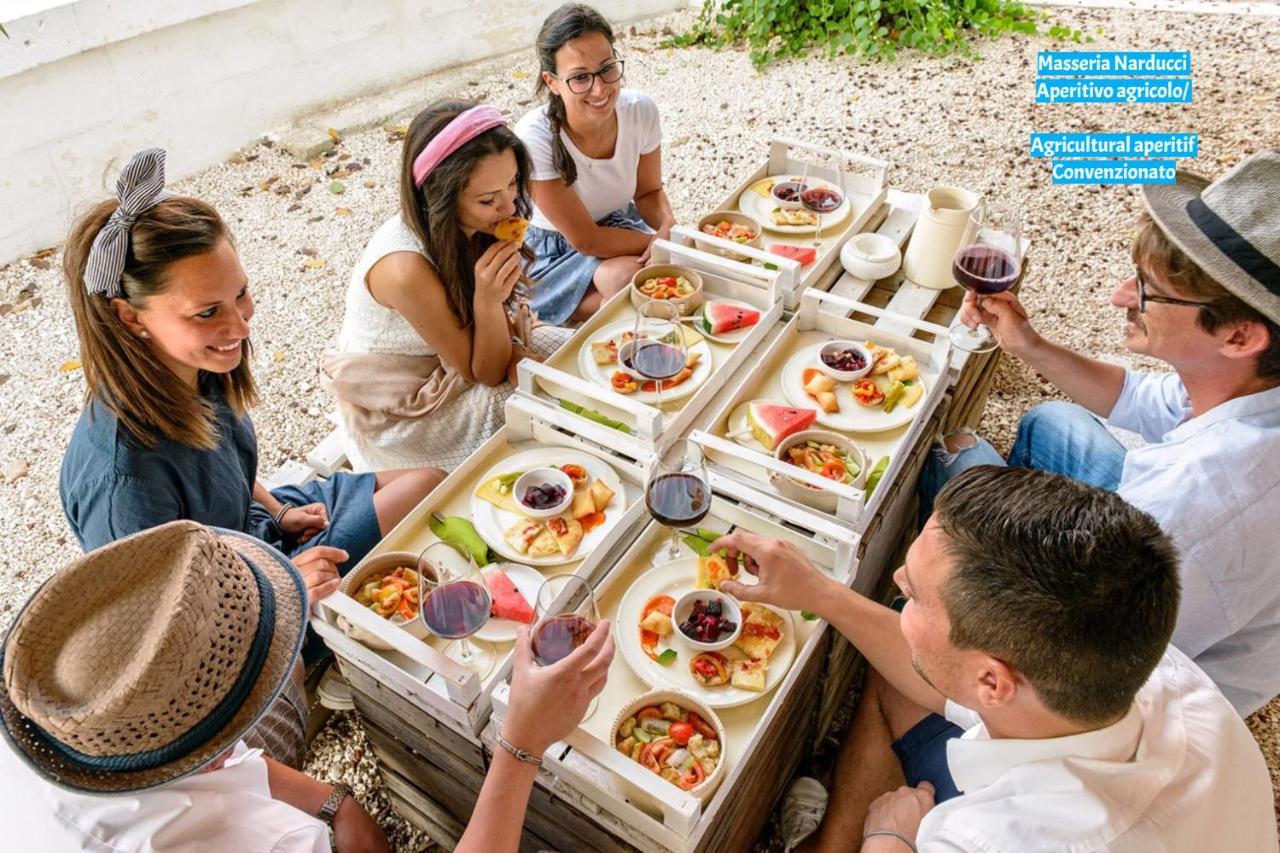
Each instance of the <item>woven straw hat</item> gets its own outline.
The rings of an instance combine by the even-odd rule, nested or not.
[[[301,648],[305,630],[305,587],[297,572],[282,553],[244,534],[178,520],[118,541],[76,559],[41,586],[19,613],[2,646],[3,687],[0,691],[0,730],[27,764],[52,783],[73,790],[94,793],[124,793],[163,785],[200,769],[224,753],[258,721],[283,690]]]
[[[1280,323],[1280,151],[1272,150],[1245,159],[1212,184],[1201,176],[1178,170],[1175,185],[1144,185],[1141,195],[1154,221],[1184,253],[1227,290],[1276,323]]]

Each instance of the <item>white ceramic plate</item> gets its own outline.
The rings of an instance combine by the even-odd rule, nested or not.
[[[900,404],[887,414],[880,406],[869,407],[858,404],[852,396],[852,382],[837,382],[835,390],[839,411],[832,413],[823,412],[811,397],[804,392],[803,374],[806,369],[817,367],[820,349],[829,341],[822,341],[803,348],[790,358],[783,368],[781,382],[784,393],[792,406],[814,408],[818,411],[817,423],[839,431],[871,433],[891,430],[910,422],[922,407],[919,400],[910,409]],[[927,393],[924,370],[915,382],[921,383]]]
[[[636,580],[626,592],[619,603],[614,624],[617,647],[638,678],[653,687],[670,687],[692,694],[712,708],[726,708],[744,705],[768,695],[785,677],[795,657],[796,647],[794,623],[790,612],[771,608],[783,616],[782,639],[769,660],[764,691],[756,692],[734,687],[730,684],[708,688],[695,681],[689,670],[689,662],[699,652],[681,642],[678,629],[659,641],[658,651],[673,647],[677,652],[677,659],[668,665],[659,664],[648,657],[641,648],[638,624],[643,607],[653,596],[665,594],[675,599],[695,588],[698,560],[693,558],[666,563],[648,571]],[[745,658],[744,654],[733,645],[719,652],[732,661]],[[740,578],[745,584],[755,580],[744,573]]]
[[[581,345],[578,356],[580,374],[585,378],[612,391],[611,377],[619,369],[618,365],[598,365],[592,356],[590,345],[611,339],[620,340],[623,334],[634,330],[634,321],[627,320],[606,326]],[[700,352],[701,357],[690,378],[679,385],[662,393],[663,403],[685,398],[695,392],[711,375],[714,369],[712,352],[702,335],[688,324],[681,324],[685,332],[687,352]],[[658,400],[657,392],[639,390],[631,395],[620,395],[645,404],[656,404]]]
[[[536,608],[537,593],[545,579],[543,574],[527,566],[516,563],[501,562],[494,565],[503,570],[532,608]],[[477,639],[498,643],[513,642],[522,623],[512,620],[491,617],[480,630],[473,635]]]
[[[765,312],[755,306],[744,301],[716,296],[718,297],[708,298],[694,314],[695,321],[689,325],[703,337],[716,342],[728,344],[738,344],[753,331],[759,323],[719,335],[714,335],[706,331],[702,324],[703,310],[709,302],[715,302],[759,312],[763,318]]]
[[[622,519],[625,509],[625,495],[622,481],[608,463],[591,454],[566,448],[548,448],[531,449],[506,458],[489,469],[474,482],[471,503],[472,521],[478,533],[494,552],[507,560],[535,566],[554,566],[578,561],[588,556],[594,547],[602,541],[610,529]],[[522,519],[520,515],[502,509],[474,495],[474,490],[495,476],[544,466],[555,467],[570,463],[582,465],[593,479],[600,478],[615,494],[605,509],[606,520],[586,534],[574,553],[568,556],[557,554],[537,558],[520,554],[504,542],[503,533]]]
[[[740,195],[738,205],[740,210],[761,224],[765,229],[778,233],[791,234],[812,235],[814,230],[813,226],[775,225],[771,217],[771,212],[778,204],[771,198],[765,198],[749,188]],[[820,178],[808,177],[805,182],[812,187],[827,187],[844,193],[843,202],[833,212],[822,214],[820,222],[824,231],[839,225],[848,217],[852,208],[848,195],[835,184]],[[801,175],[784,175],[772,176],[777,182],[785,182],[790,179],[799,180]]]

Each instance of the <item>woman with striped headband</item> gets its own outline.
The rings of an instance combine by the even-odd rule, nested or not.
[[[523,224],[530,211],[527,187],[529,168],[526,150],[495,107],[445,99],[426,108],[410,122],[403,149],[400,210],[375,231],[353,272],[348,287],[345,316],[335,349],[322,362],[322,379],[338,400],[344,449],[355,470],[410,465],[456,466],[504,424],[503,406],[514,389],[514,367],[524,356],[541,360],[567,339],[570,331],[548,325],[522,329],[517,317],[528,282],[523,271],[533,256],[523,243]]]

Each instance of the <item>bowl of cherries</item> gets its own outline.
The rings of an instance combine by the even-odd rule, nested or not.
[[[676,601],[672,611],[672,617],[681,639],[691,647],[700,651],[715,651],[728,647],[738,638],[741,630],[741,613],[736,601],[714,590],[700,589],[685,594]]]
[[[572,480],[563,472],[556,468],[542,467],[525,472],[515,482],[513,493],[523,513],[529,517],[539,519],[551,518],[558,515],[567,509],[573,497],[574,491]]]

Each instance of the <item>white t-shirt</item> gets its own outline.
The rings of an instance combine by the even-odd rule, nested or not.
[[[582,201],[593,221],[597,221],[630,203],[635,195],[638,164],[641,155],[650,153],[660,146],[662,139],[660,116],[656,105],[649,96],[633,90],[621,89],[615,107],[618,125],[617,136],[613,156],[607,159],[590,158],[580,152],[562,128],[560,136],[577,167],[577,177],[572,188]],[[552,140],[546,104],[527,113],[516,125],[515,131],[527,148],[532,164],[531,179],[535,181],[560,179],[553,162]],[[549,230],[557,229],[535,206],[531,222],[533,226]]]
[[[1229,400],[1192,419],[1184,384],[1175,373],[1127,372],[1122,392],[1108,419],[1110,425],[1139,433],[1151,444],[1126,452],[1118,495],[1153,516],[1178,548],[1182,589],[1181,604],[1172,642],[1210,676],[1243,717],[1253,713],[1280,692],[1280,524],[1275,523],[1280,500],[1280,387]]]
[[[1109,727],[1077,735],[1043,740],[992,739],[977,713],[948,701],[946,718],[968,730],[947,744],[948,767],[961,794],[926,813],[916,837],[919,853],[1017,853],[1021,851],[1122,852],[1276,851],[1278,845],[1270,777],[1259,747],[1240,718],[1207,676],[1176,648],[1170,647],[1124,718]]]
[[[210,851],[233,851],[237,853],[330,853],[329,830],[324,822],[270,796],[266,764],[259,751],[238,741],[231,757],[218,770],[190,775],[161,788],[121,795],[91,795],[74,793],[43,781],[14,753],[5,739],[0,740],[0,821],[5,836],[0,847],[16,851],[59,851],[82,850],[94,853],[206,853]]]

